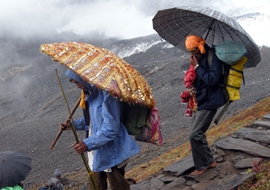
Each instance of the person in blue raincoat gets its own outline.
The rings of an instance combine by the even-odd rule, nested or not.
[[[118,98],[114,98],[107,91],[100,90],[84,81],[74,72],[67,69],[66,74],[70,79],[70,81],[77,85],[77,87],[83,90],[82,99],[80,106],[83,108],[84,116],[74,121],[74,125],[77,130],[87,130],[89,136],[82,141],[73,144],[74,149],[79,155],[87,151],[88,153],[89,166],[94,173],[94,179],[97,187],[101,190],[106,190],[108,186],[107,179],[108,179],[111,189],[116,189],[127,190],[131,188],[124,176],[125,174],[125,168],[130,157],[138,153],[140,149],[139,146],[128,133],[125,127],[121,121],[122,103]],[[69,123],[62,123],[61,126],[62,130],[70,129]]]
[[[194,81],[193,85],[195,89],[195,97],[197,105],[197,109],[194,114],[191,132],[189,137],[191,146],[192,153],[195,169],[191,174],[196,176],[201,174],[210,168],[216,167],[216,163],[214,159],[207,141],[206,137],[206,133],[216,113],[218,108],[224,105],[228,100],[228,94],[225,88],[221,85],[223,80],[222,73],[222,63],[214,53],[212,59],[213,60],[208,60],[208,55],[210,48],[205,42],[205,40],[200,37],[193,35],[189,35],[191,36],[187,36],[185,43],[187,51],[191,53],[190,63],[194,68],[196,72],[196,77]]]

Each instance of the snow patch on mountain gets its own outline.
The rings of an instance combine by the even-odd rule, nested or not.
[[[134,54],[142,52],[145,52],[153,46],[161,42],[157,41],[153,41],[151,42],[142,42],[138,44],[134,47],[127,47],[127,49],[123,51],[123,50],[119,52],[119,56],[122,57],[127,57]]]
[[[134,54],[141,53],[145,52],[153,46],[157,44],[162,42],[160,38],[155,35],[151,35],[147,37],[145,37],[141,40],[137,39],[139,38],[128,40],[120,41],[119,43],[115,44],[111,47],[110,46],[110,50],[116,54],[121,58],[128,57]]]

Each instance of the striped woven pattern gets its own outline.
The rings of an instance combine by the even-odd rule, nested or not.
[[[40,47],[40,51],[52,57],[53,60],[62,64],[76,73],[86,82],[95,86],[99,89],[109,92],[114,97],[118,97],[120,101],[124,101],[133,104],[140,104],[149,108],[153,108],[155,104],[151,89],[146,80],[136,69],[119,57],[106,49],[89,44],[80,42],[64,42],[60,43],[42,44]]]

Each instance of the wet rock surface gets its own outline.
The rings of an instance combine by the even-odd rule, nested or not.
[[[191,155],[184,158],[163,169],[162,173],[157,176],[148,179],[138,184],[131,185],[131,190],[138,190],[142,189],[147,190],[170,190],[174,189],[193,190],[227,190],[236,188],[255,175],[254,171],[248,172],[248,169],[254,167],[254,162],[258,164],[261,158],[263,162],[268,162],[270,159],[270,141],[269,136],[270,132],[266,129],[270,127],[270,115],[266,115],[260,120],[256,121],[248,128],[243,128],[238,131],[229,137],[221,139],[216,142],[211,146],[217,165],[216,167],[207,169],[203,174],[196,176],[190,175],[194,168],[193,160]]]

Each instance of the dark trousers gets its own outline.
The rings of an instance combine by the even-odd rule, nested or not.
[[[125,169],[126,165],[121,168],[117,168],[117,166],[115,166],[111,168],[113,170],[110,172],[94,172],[94,178],[97,189],[98,190],[107,190],[108,186],[107,180],[108,180],[110,185],[110,189],[115,190],[130,190],[130,186],[128,182],[125,178],[124,176],[125,174]]]
[[[189,137],[191,146],[193,159],[196,170],[201,170],[205,168],[214,161],[214,159],[206,138],[206,134],[205,134],[209,127],[217,111],[217,109],[213,109],[215,110],[199,110],[195,113],[193,122],[191,132]]]

